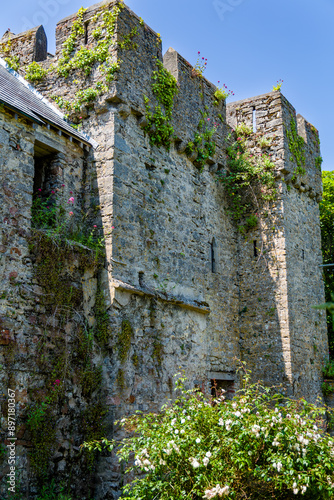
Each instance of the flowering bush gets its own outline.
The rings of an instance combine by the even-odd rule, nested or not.
[[[312,405],[303,400],[290,400],[284,396],[284,391],[277,393],[258,384],[250,385],[248,373],[244,380],[244,385],[232,401],[226,401],[222,394],[210,399],[206,398],[196,390],[184,391],[184,379],[179,379],[176,384],[180,395],[174,404],[163,407],[161,414],[136,415],[122,420],[120,425],[135,434],[123,440],[117,450],[118,457],[129,464],[127,473],[134,471],[138,477],[124,487],[122,498],[129,500],[140,499],[199,499],[203,498],[258,499],[272,498],[286,500],[291,498],[320,499],[334,498],[334,439],[324,432],[323,425],[326,409]],[[116,444],[105,439],[99,442],[84,443],[85,448],[102,450],[106,446],[110,451]]]
[[[203,74],[207,67],[207,59],[203,57],[201,57],[200,52],[199,50],[198,52],[198,58],[196,63],[194,67],[193,68],[193,76],[203,76]]]
[[[223,83],[223,87],[221,88],[218,87],[214,94],[215,100],[214,104],[218,105],[222,100],[226,100],[228,97],[232,95],[233,96],[235,95],[233,91],[232,90],[228,90],[228,88],[225,83],[224,85]],[[220,84],[219,80],[218,83],[219,84]]]

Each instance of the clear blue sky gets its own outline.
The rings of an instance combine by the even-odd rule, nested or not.
[[[171,46],[194,65],[199,51],[209,60],[205,76],[215,84],[219,81],[224,82],[235,92],[235,100],[253,96],[272,90],[273,85],[279,78],[284,80],[282,91],[298,112],[319,129],[320,134],[322,155],[324,159],[323,170],[334,170],[334,151],[332,144],[334,109],[333,97],[334,1],[330,0],[156,0],[129,0],[124,2],[156,31],[161,34],[165,51]],[[15,34],[35,25],[43,24],[48,36],[50,53],[54,51],[54,34],[56,22],[62,18],[94,3],[88,0],[14,0],[3,2],[1,8],[0,33],[10,28]]]

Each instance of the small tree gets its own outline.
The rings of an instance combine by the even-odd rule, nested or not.
[[[322,246],[323,260],[325,265],[334,263],[334,172],[330,171],[322,171],[323,189],[323,199],[320,205],[320,220],[321,228]],[[325,290],[327,303],[331,301],[332,294],[334,294],[334,266],[324,267]],[[328,311],[327,319],[328,327],[329,346],[331,355],[334,356],[334,328],[331,316]]]
[[[292,400],[285,397],[283,391],[277,393],[271,388],[249,383],[249,373],[245,374],[243,387],[232,401],[226,401],[223,394],[209,399],[197,390],[184,390],[185,379],[179,377],[175,385],[179,396],[173,404],[165,406],[160,414],[137,415],[121,420],[120,425],[133,434],[119,444],[105,440],[83,444],[88,449],[117,448],[117,454],[121,460],[128,463],[127,473],[134,479],[124,487],[122,498],[129,500],[226,498],[243,499],[329,499],[334,497],[334,440],[322,429],[327,408],[312,405],[303,400]]]

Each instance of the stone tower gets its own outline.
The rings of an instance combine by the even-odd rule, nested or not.
[[[262,379],[267,384],[284,384],[292,395],[315,399],[321,392],[322,366],[328,355],[325,316],[311,307],[324,302],[318,202],[321,198],[321,179],[318,131],[301,117],[278,91],[226,105],[225,100],[216,98],[216,88],[172,48],[162,57],[160,37],[121,2],[102,2],[58,22],[56,33],[56,54],[34,66],[36,38],[26,33],[2,41],[2,54],[10,65],[18,57],[22,75],[26,75],[42,96],[59,105],[90,139],[59,135],[52,124],[34,126],[24,118],[18,120],[5,102],[1,125],[4,142],[13,156],[10,165],[1,157],[4,180],[2,186],[3,206],[2,277],[5,294],[1,301],[4,371],[0,383],[17,391],[21,444],[20,461],[25,487],[34,493],[34,483],[24,471],[29,449],[36,446],[36,436],[26,428],[27,413],[35,401],[46,401],[51,373],[56,373],[63,389],[49,417],[59,430],[46,453],[52,472],[67,479],[70,465],[81,498],[88,498],[89,475],[83,481],[76,450],[83,440],[92,436],[87,429],[98,419],[105,419],[104,435],[113,436],[113,419],[137,410],[156,411],[173,395],[173,375],[184,369],[191,386],[197,385],[208,393],[213,379],[232,396],[239,386],[238,359],[246,361],[255,380]],[[229,212],[229,200],[222,179],[229,172],[227,146],[237,139],[233,132],[242,124],[251,129],[247,146],[254,155],[262,154],[259,139],[268,139],[266,152],[271,154],[276,178],[277,199],[258,208],[258,224],[244,233]],[[36,188],[47,195],[58,189],[60,205],[74,199],[72,227],[100,231],[105,243],[106,260],[97,265],[87,249],[70,241],[61,256],[59,276],[51,276],[40,257],[58,259],[59,246],[43,254],[44,232],[31,235],[33,194]],[[95,498],[112,498],[121,474],[117,463],[104,456],[96,467]],[[9,199],[10,190],[14,190],[21,218],[13,223],[15,209]],[[28,164],[24,172],[25,196],[20,198],[21,185],[14,184]],[[52,367],[36,363],[42,353]],[[94,336],[92,347],[87,348],[86,334]],[[13,366],[11,356],[15,351],[18,361]],[[301,145],[302,159],[294,145]],[[200,134],[203,146],[197,146]]]

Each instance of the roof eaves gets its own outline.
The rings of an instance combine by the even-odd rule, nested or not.
[[[65,121],[64,115],[54,106],[50,103],[48,99],[41,94],[20,75],[14,70],[0,57],[0,65],[6,69],[10,73],[22,84],[27,88],[39,99],[55,113],[63,120]],[[98,143],[87,134],[80,131],[80,134],[75,134],[76,131],[73,127],[73,137],[77,140],[84,142],[91,146],[95,149],[98,147]],[[67,134],[71,135],[67,129],[61,127],[58,124],[52,123],[55,127],[60,128]],[[26,116],[21,110],[17,110],[15,111]],[[33,118],[33,116],[29,116],[29,118]],[[71,126],[67,121],[66,123]],[[44,116],[42,120],[45,120]],[[41,122],[42,125],[45,122]]]

